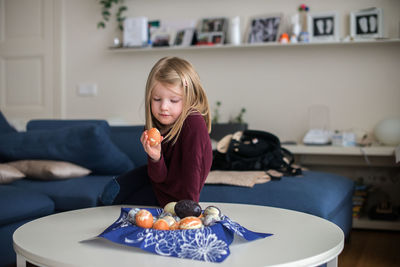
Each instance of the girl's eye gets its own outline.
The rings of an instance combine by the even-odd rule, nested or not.
[[[171,102],[173,103],[177,103],[181,100],[177,99],[172,99]]]
[[[160,98],[152,98],[154,99],[152,100],[157,102],[161,100]]]

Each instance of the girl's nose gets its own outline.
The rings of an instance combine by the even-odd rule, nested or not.
[[[166,110],[168,108],[167,101],[162,101],[161,104],[161,108],[162,110]]]

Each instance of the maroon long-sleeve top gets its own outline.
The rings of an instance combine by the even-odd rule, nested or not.
[[[200,113],[193,113],[187,117],[183,124],[181,132],[175,144],[171,142],[162,142],[162,149],[161,158],[157,163],[148,158],[148,174],[152,182],[152,185],[159,203],[163,207],[169,202],[189,199],[198,202],[200,194],[212,164],[212,147],[206,123]]]

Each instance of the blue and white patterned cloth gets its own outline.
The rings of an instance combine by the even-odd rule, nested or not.
[[[99,236],[116,243],[140,248],[160,255],[199,260],[210,262],[221,262],[230,255],[229,246],[232,242],[235,234],[249,241],[273,235],[271,234],[253,232],[224,216],[222,220],[211,226],[200,229],[192,230],[179,230],[167,231],[141,228],[131,223],[128,219],[128,214],[131,208],[121,208],[121,214],[117,221],[110,226],[102,233]],[[162,209],[150,208],[146,208],[155,216],[161,215]]]

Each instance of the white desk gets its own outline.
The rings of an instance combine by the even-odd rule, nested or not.
[[[238,238],[230,245],[231,255],[222,263],[208,263],[200,261],[161,256],[144,251],[140,249],[121,245],[102,239],[85,242],[80,241],[89,239],[98,235],[116,220],[120,213],[120,206],[112,206],[84,209],[61,213],[41,218],[28,223],[17,229],[13,235],[14,247],[17,254],[17,266],[25,266],[26,261],[41,266],[141,266],[207,266],[315,266],[327,262],[329,266],[337,266],[337,258],[344,246],[344,235],[341,229],[334,224],[321,218],[303,213],[282,209],[251,205],[216,203],[211,204],[219,206],[223,213],[250,230],[258,232],[273,233],[272,236],[250,242],[243,241]],[[204,208],[212,203],[199,203]]]

